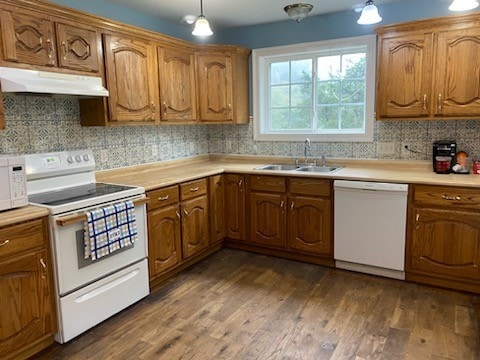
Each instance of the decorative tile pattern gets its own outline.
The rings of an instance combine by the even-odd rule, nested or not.
[[[253,124],[231,125],[227,124],[152,126],[84,127],[80,126],[80,113],[78,100],[74,98],[12,95],[5,95],[3,104],[6,120],[6,129],[0,131],[0,154],[21,154],[39,152],[91,148],[94,152],[98,170],[206,154],[227,154],[279,156],[296,158],[303,157],[303,142],[265,142],[253,140]],[[440,121],[402,120],[383,121],[374,124],[374,141],[369,143],[335,142],[331,143],[313,142],[308,155],[319,160],[323,154],[327,157],[352,158],[375,158],[421,160],[431,160],[431,147],[435,140],[451,138],[456,139],[459,150],[466,150],[473,159],[480,159],[480,120]],[[395,152],[391,155],[378,155],[377,142],[394,142]],[[101,150],[106,150],[108,155],[106,161],[101,161],[100,154]],[[416,152],[406,152],[401,146],[406,143]]]

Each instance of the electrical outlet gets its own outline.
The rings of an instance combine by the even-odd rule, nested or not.
[[[393,142],[379,142],[377,145],[377,152],[380,154],[387,155],[391,155],[395,154],[395,143]]]
[[[100,150],[100,160],[103,164],[104,163],[108,162],[108,151],[104,149],[102,150]]]

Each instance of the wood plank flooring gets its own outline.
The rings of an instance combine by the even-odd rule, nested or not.
[[[37,355],[34,359],[183,359],[300,359],[304,360],[351,359],[433,359],[480,359],[480,298],[465,294],[308,264],[234,250],[224,249],[173,278],[160,290],[68,343],[63,345],[56,344]]]

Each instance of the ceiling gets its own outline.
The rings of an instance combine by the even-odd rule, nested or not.
[[[204,14],[209,21],[212,29],[222,29],[234,27],[260,24],[286,20],[289,19],[283,9],[286,5],[297,3],[293,0],[203,0],[203,6]],[[155,16],[161,19],[176,23],[182,23],[182,18],[186,15],[193,15],[198,16],[200,13],[200,0],[108,0],[109,2],[114,3],[138,10]],[[309,16],[343,11],[354,11],[354,9],[361,9],[366,1],[358,0],[300,0],[299,2],[307,2],[313,5],[313,9]],[[381,9],[382,4],[402,1],[400,0],[375,0],[375,4]]]

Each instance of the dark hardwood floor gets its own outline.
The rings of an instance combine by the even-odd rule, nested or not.
[[[56,344],[37,355],[35,359],[266,359],[300,359],[305,360],[342,359],[436,359],[480,359],[480,298],[471,295],[297,262],[232,250],[222,250],[173,278],[160,290],[68,343],[63,345]]]

